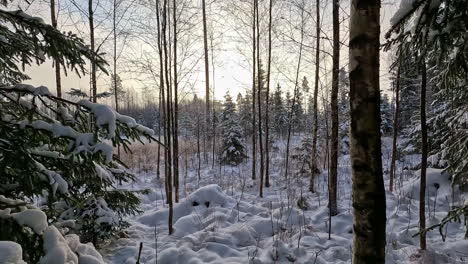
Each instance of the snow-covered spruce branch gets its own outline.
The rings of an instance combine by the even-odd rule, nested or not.
[[[25,204],[0,210],[0,232],[4,232],[6,239],[19,244],[27,257],[26,261],[36,263],[47,263],[47,249],[45,253],[33,241],[47,241],[46,237],[37,237],[38,233],[32,234],[26,229],[17,226],[8,215],[21,212],[32,206],[32,201],[39,201],[38,207],[33,209],[44,214],[55,226],[68,226],[62,232],[72,232],[80,235],[82,241],[98,243],[115,235],[127,227],[128,223],[123,220],[125,216],[140,212],[138,206],[140,202],[138,194],[145,191],[130,191],[117,187],[120,182],[133,182],[136,178],[113,153],[114,147],[123,146],[124,151],[129,151],[129,145],[134,141],[147,142],[156,141],[153,130],[138,124],[133,118],[119,114],[106,105],[94,103],[84,100],[74,102],[53,96],[45,86],[36,87],[23,84],[0,85],[0,195],[8,199],[21,199]],[[15,230],[14,234],[8,231]]]
[[[29,78],[18,65],[30,65],[33,63],[40,64],[44,62],[47,57],[54,58],[56,62],[62,65],[65,72],[68,68],[80,75],[85,73],[85,58],[94,61],[101,71],[107,73],[106,67],[107,63],[104,59],[102,54],[96,54],[91,51],[77,35],[70,32],[66,33],[61,32],[50,25],[45,23],[42,18],[29,15],[21,10],[12,11],[0,9],[0,21],[3,23],[0,26],[0,52],[3,56],[4,60],[0,62],[0,69],[2,69],[2,77],[4,82],[11,83],[19,82]]]

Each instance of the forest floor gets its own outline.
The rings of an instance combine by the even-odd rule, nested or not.
[[[181,169],[181,201],[174,206],[174,234],[169,237],[167,224],[168,208],[164,201],[164,186],[162,180],[157,180],[154,171],[140,173],[136,183],[121,187],[131,189],[149,189],[150,193],[142,196],[142,214],[127,218],[131,225],[127,231],[127,237],[113,241],[99,251],[109,263],[136,264],[140,242],[143,243],[140,264],[158,263],[163,264],[236,263],[351,263],[352,249],[352,230],[351,173],[348,155],[340,156],[338,186],[339,214],[331,218],[331,236],[329,240],[329,221],[327,203],[327,170],[323,171],[316,181],[316,193],[308,192],[309,178],[296,176],[292,168],[289,179],[285,179],[282,152],[285,144],[281,142],[277,149],[271,153],[271,187],[265,188],[263,199],[258,196],[258,180],[251,180],[250,160],[237,167],[212,166],[211,160],[205,163],[202,157],[202,166],[199,181],[196,154],[187,161],[188,170]],[[413,236],[418,232],[419,220],[418,214],[419,196],[419,171],[407,170],[418,163],[419,155],[404,156],[397,165],[396,189],[394,193],[386,191],[387,211],[387,236],[386,263],[468,263],[468,240],[464,239],[465,229],[463,223],[449,223],[442,231],[445,237],[445,243],[437,228],[427,234],[428,250],[422,255],[419,250],[419,238]],[[451,187],[450,177],[437,169],[428,169],[427,182],[427,227],[435,224],[445,217],[450,207],[464,202],[464,195]],[[382,147],[386,189],[388,190],[388,167],[390,163],[390,139],[384,138]],[[298,201],[302,196],[304,202],[299,209]],[[186,160],[181,160],[182,168]],[[299,142],[297,137],[293,142]]]

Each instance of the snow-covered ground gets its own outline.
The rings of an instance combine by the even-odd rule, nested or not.
[[[141,173],[137,183],[122,187],[134,189],[150,189],[151,193],[142,197],[143,214],[129,218],[131,226],[127,231],[128,237],[115,240],[100,251],[109,263],[136,263],[140,242],[143,246],[140,263],[183,264],[218,263],[351,263],[352,245],[351,173],[348,156],[341,156],[338,183],[339,209],[340,213],[332,218],[330,240],[328,233],[327,182],[325,170],[316,181],[316,193],[308,192],[308,178],[299,178],[293,175],[288,179],[284,178],[282,151],[272,153],[271,187],[265,189],[263,198],[258,197],[258,180],[252,181],[249,161],[238,167],[211,167],[211,159],[209,164],[202,163],[201,178],[199,182],[196,170],[181,171],[181,200],[174,208],[174,234],[169,237],[167,223],[168,209],[164,201],[164,186],[162,180],[156,180],[154,172]],[[463,223],[450,223],[442,231],[446,237],[444,242],[437,228],[427,234],[429,250],[422,256],[419,251],[419,237],[413,237],[418,231],[419,220],[418,216],[419,188],[418,172],[402,170],[415,165],[420,157],[414,155],[405,157],[398,165],[398,176],[395,193],[387,192],[387,263],[468,263],[468,240],[464,239],[465,231]],[[429,169],[427,177],[428,194],[427,205],[427,226],[438,223],[446,215],[450,206],[463,203],[462,194],[452,189],[449,176],[436,169]],[[390,158],[390,140],[383,138],[383,155],[384,171],[387,172]],[[298,201],[302,196],[305,200],[307,209],[298,208]]]

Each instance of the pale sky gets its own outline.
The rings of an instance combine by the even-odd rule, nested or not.
[[[215,77],[214,82],[215,88],[215,99],[222,99],[226,92],[230,91],[231,96],[235,96],[240,92],[245,94],[246,89],[250,89],[252,81],[251,70],[246,57],[239,51],[239,47],[245,46],[250,49],[251,43],[241,43],[229,41],[229,35],[235,34],[229,28],[227,23],[218,30],[224,33],[221,46],[215,53]],[[297,62],[297,52],[293,52],[285,58],[280,60],[283,62],[281,66],[275,65],[272,66],[272,75],[271,90],[279,82],[282,87],[288,89],[292,89]],[[27,83],[38,85],[46,85],[53,93],[55,89],[55,73],[50,62],[39,66],[35,66],[26,70],[31,78]],[[194,90],[200,97],[204,97],[204,68],[203,60],[200,60],[193,72],[189,80],[194,84],[193,87],[182,92],[190,92],[189,98]],[[87,92],[89,89],[89,75],[79,78],[76,74],[69,72],[68,76],[62,76],[62,86],[65,91],[71,88],[76,88],[81,89]],[[308,50],[304,57],[299,80],[302,80],[302,76],[307,76],[311,85],[313,82],[313,54],[312,50]],[[388,28],[391,16],[397,9],[397,4],[383,4],[381,13],[382,27],[382,36]],[[381,90],[388,90],[389,86],[388,75],[388,66],[387,53],[381,51]],[[137,90],[140,90],[141,85],[132,74],[122,74],[123,83],[125,87],[133,87]],[[108,90],[110,84],[108,78],[104,74],[100,74],[98,82],[100,91]],[[347,62],[347,55],[348,51],[347,47],[342,47],[340,64],[344,67]],[[342,1],[343,11],[340,15],[344,16],[349,13],[348,1]],[[331,15],[327,16],[324,22],[331,31],[331,28]],[[314,46],[315,39],[304,39],[304,44]],[[289,52],[289,47],[279,47],[273,51]],[[341,37],[343,42],[347,43],[348,39],[343,33]],[[314,24],[312,21],[306,26],[313,27],[307,30],[313,31]],[[212,66],[210,60],[210,78],[212,78]],[[332,59],[328,59],[324,64],[330,64]],[[46,12],[43,17],[47,19],[50,18]],[[329,45],[324,40],[321,45]],[[76,30],[78,26],[69,30]],[[326,49],[331,51],[331,46]],[[243,53],[250,54],[250,51]],[[332,36],[331,32],[327,35]],[[273,54],[274,57],[279,54]],[[282,73],[278,72],[280,68]]]

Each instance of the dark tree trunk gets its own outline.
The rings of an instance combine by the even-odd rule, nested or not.
[[[172,128],[171,119],[172,114],[171,111],[171,100],[170,79],[169,75],[170,69],[168,65],[169,56],[168,47],[167,49],[168,44],[166,36],[168,20],[168,1],[164,0],[163,9],[162,30],[164,53],[164,69],[167,92],[166,95],[166,121],[165,130],[167,135],[166,150],[166,169],[167,195],[169,205],[169,209],[168,224],[169,234],[173,233],[173,203],[172,194],[173,190],[172,181],[172,167],[171,144],[171,126]]]
[[[96,69],[96,65],[94,55],[95,57],[95,50],[94,21],[93,0],[89,0],[88,5],[88,14],[90,33],[90,48],[92,53],[91,60],[91,88],[92,102],[96,103],[97,101],[97,90]]]
[[[261,70],[260,49],[260,32],[258,0],[255,0],[256,9],[256,13],[255,17],[256,21],[256,28],[257,26],[256,32],[257,44],[258,42],[256,53],[257,51],[257,83],[258,87],[257,88],[258,122],[259,147],[260,157],[260,176],[259,193],[260,197],[263,197],[264,173],[264,154],[263,150],[262,115],[262,108],[261,110],[262,102],[262,89],[263,85],[262,82],[262,78],[260,68]]]
[[[58,60],[55,60],[55,69],[56,83],[56,87],[57,97],[61,98],[62,97],[61,84],[61,79],[60,64]],[[57,28],[57,19],[56,8],[56,4],[55,0],[51,0],[50,4],[51,10],[51,18],[52,26],[55,28]]]
[[[427,130],[426,115],[426,87],[427,83],[426,68],[426,64],[423,57],[420,67],[421,74],[420,107],[421,129],[422,150],[421,163],[420,186],[419,206],[420,228],[420,246],[422,250],[426,250],[426,231],[425,233],[426,225],[425,209],[426,189],[426,170],[427,166],[428,146]]]
[[[311,175],[309,187],[309,191],[315,192],[314,184],[315,174],[317,170],[317,145],[318,123],[318,97],[320,62],[320,5],[320,1],[316,0],[316,39],[315,62],[315,73],[314,90],[313,97],[314,95],[313,104],[313,123],[312,156],[312,162]]]
[[[390,177],[389,188],[390,192],[394,192],[394,183],[396,167],[395,168],[396,163],[397,147],[398,129],[398,125],[400,98],[399,94],[400,90],[400,84],[401,64],[401,60],[398,66],[396,79],[395,98],[395,105],[393,125],[393,131],[392,152],[390,168],[390,172],[389,179]]]
[[[272,16],[273,0],[269,0],[269,11],[268,34],[268,58],[266,88],[266,99],[265,122],[265,187],[270,187],[270,178],[269,174],[270,160],[269,149],[270,151],[269,126],[269,121],[270,101],[269,103],[270,95],[270,88],[271,66],[272,44]]]
[[[331,133],[330,166],[330,174],[329,189],[330,193],[329,198],[329,204],[330,214],[333,216],[338,214],[337,201],[337,189],[338,167],[338,131],[339,127],[338,112],[338,101],[339,79],[339,51],[340,47],[339,36],[339,0],[333,0],[333,60],[332,79],[331,102]]]
[[[177,12],[177,7],[176,0],[173,0],[173,29],[174,51],[173,50],[174,58],[174,96],[173,131],[173,160],[174,176],[175,198],[175,202],[178,203],[179,201],[179,162],[178,129],[178,86],[177,63],[177,15],[176,10]]]
[[[385,263],[386,223],[386,206],[381,155],[380,110],[379,59],[380,37],[380,0],[352,0],[351,6],[349,51],[350,67],[350,110],[351,116],[350,139],[350,148],[352,171],[352,181],[354,218],[353,229],[353,264],[375,263],[373,264]]]
[[[253,54],[253,64],[252,87],[252,179],[255,180],[256,178],[256,106],[256,80],[256,66],[257,68],[256,61],[256,24],[256,4],[255,4],[257,0],[254,0],[253,7],[253,14],[252,18],[253,18],[252,24]]]

